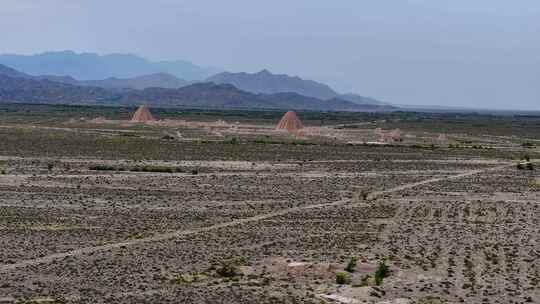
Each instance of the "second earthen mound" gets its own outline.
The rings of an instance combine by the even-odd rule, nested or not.
[[[155,120],[150,111],[148,107],[144,105],[141,105],[134,114],[131,120],[131,122],[141,123],[153,121]]]

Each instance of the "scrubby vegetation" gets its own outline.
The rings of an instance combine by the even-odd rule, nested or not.
[[[128,168],[121,166],[116,166],[100,164],[98,165],[93,165],[89,167],[89,170],[100,171],[120,171],[141,172],[164,173],[180,173],[185,172],[184,168],[172,166],[156,166],[152,165],[136,166]],[[198,174],[198,170],[194,169],[190,172],[193,174]]]
[[[345,268],[345,272],[346,271],[350,273],[356,272],[355,271],[355,269],[357,265],[358,259],[357,257],[351,257]]]
[[[219,266],[217,266],[216,270],[216,274],[222,277],[227,278],[232,278],[240,276],[242,276],[242,274],[239,268],[239,266],[245,265],[248,261],[243,257],[239,258],[227,259],[220,262]]]
[[[351,283],[351,279],[349,273],[345,272],[339,272],[337,273],[336,274],[336,284],[342,285],[346,285]]]
[[[89,167],[89,170],[100,171],[124,171],[122,170],[118,170],[115,166],[100,164],[98,165],[93,165]]]
[[[185,171],[181,168],[180,167],[166,166],[154,166],[149,165],[145,166],[138,166],[131,168],[130,167],[130,171],[135,172],[145,172],[164,173],[180,173]]]

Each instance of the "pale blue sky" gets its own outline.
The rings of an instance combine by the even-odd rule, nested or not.
[[[540,109],[540,0],[335,0],[276,0],[268,1],[244,0],[0,0],[0,53],[20,53],[29,54],[52,50],[71,50],[103,53],[118,52],[134,53],[152,59],[186,59],[200,65],[218,66],[228,70],[253,72],[266,68],[276,73],[286,73],[325,82],[340,91],[351,91],[399,104],[430,104],[477,107]]]

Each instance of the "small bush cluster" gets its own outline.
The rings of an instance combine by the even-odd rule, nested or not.
[[[533,171],[534,169],[534,165],[531,163],[529,162],[525,163],[521,162],[517,164],[517,169],[520,170],[528,170]]]
[[[182,168],[178,167],[164,166],[153,166],[147,165],[149,166],[135,167],[131,168],[130,171],[135,172],[144,172],[163,173],[179,173],[183,172]]]
[[[534,148],[535,148],[535,144],[530,142],[524,142],[523,144],[522,142],[522,147],[531,149]]]
[[[89,170],[98,171],[119,171],[114,166],[99,164],[101,165],[93,165],[89,167]]]
[[[239,257],[237,258],[229,259],[221,261],[219,265],[215,270],[216,270],[216,274],[220,276],[220,277],[229,278],[235,278],[241,276],[242,276],[242,274],[238,266],[247,265],[248,261],[246,257]]]
[[[433,150],[437,149],[437,146],[434,144],[426,145],[418,144],[414,144],[409,147],[416,149],[422,149]]]
[[[174,140],[175,138],[174,136],[167,134],[161,137],[163,138],[161,139],[166,140]]]
[[[531,170],[531,171],[535,169],[533,164],[534,163],[530,162],[530,156],[528,155],[524,155],[521,159],[517,165],[517,169],[520,170]]]
[[[389,270],[389,268],[385,260],[382,261],[378,263],[377,269],[375,273],[375,281],[376,285],[381,285],[383,282],[384,278],[386,278],[388,274]]]
[[[354,272],[357,265],[358,259],[357,257],[351,257],[345,269],[345,271],[350,272],[348,273],[352,273]]]

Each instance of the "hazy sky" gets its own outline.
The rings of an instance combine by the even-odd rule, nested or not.
[[[286,73],[325,82],[340,91],[351,91],[399,104],[433,104],[478,107],[540,109],[540,1],[534,0],[286,0],[0,0],[0,53],[20,53],[29,54],[52,50],[70,50],[102,53],[121,52],[134,53],[152,59],[187,59],[197,64],[221,67],[231,71],[253,72],[266,68],[276,73]]]

